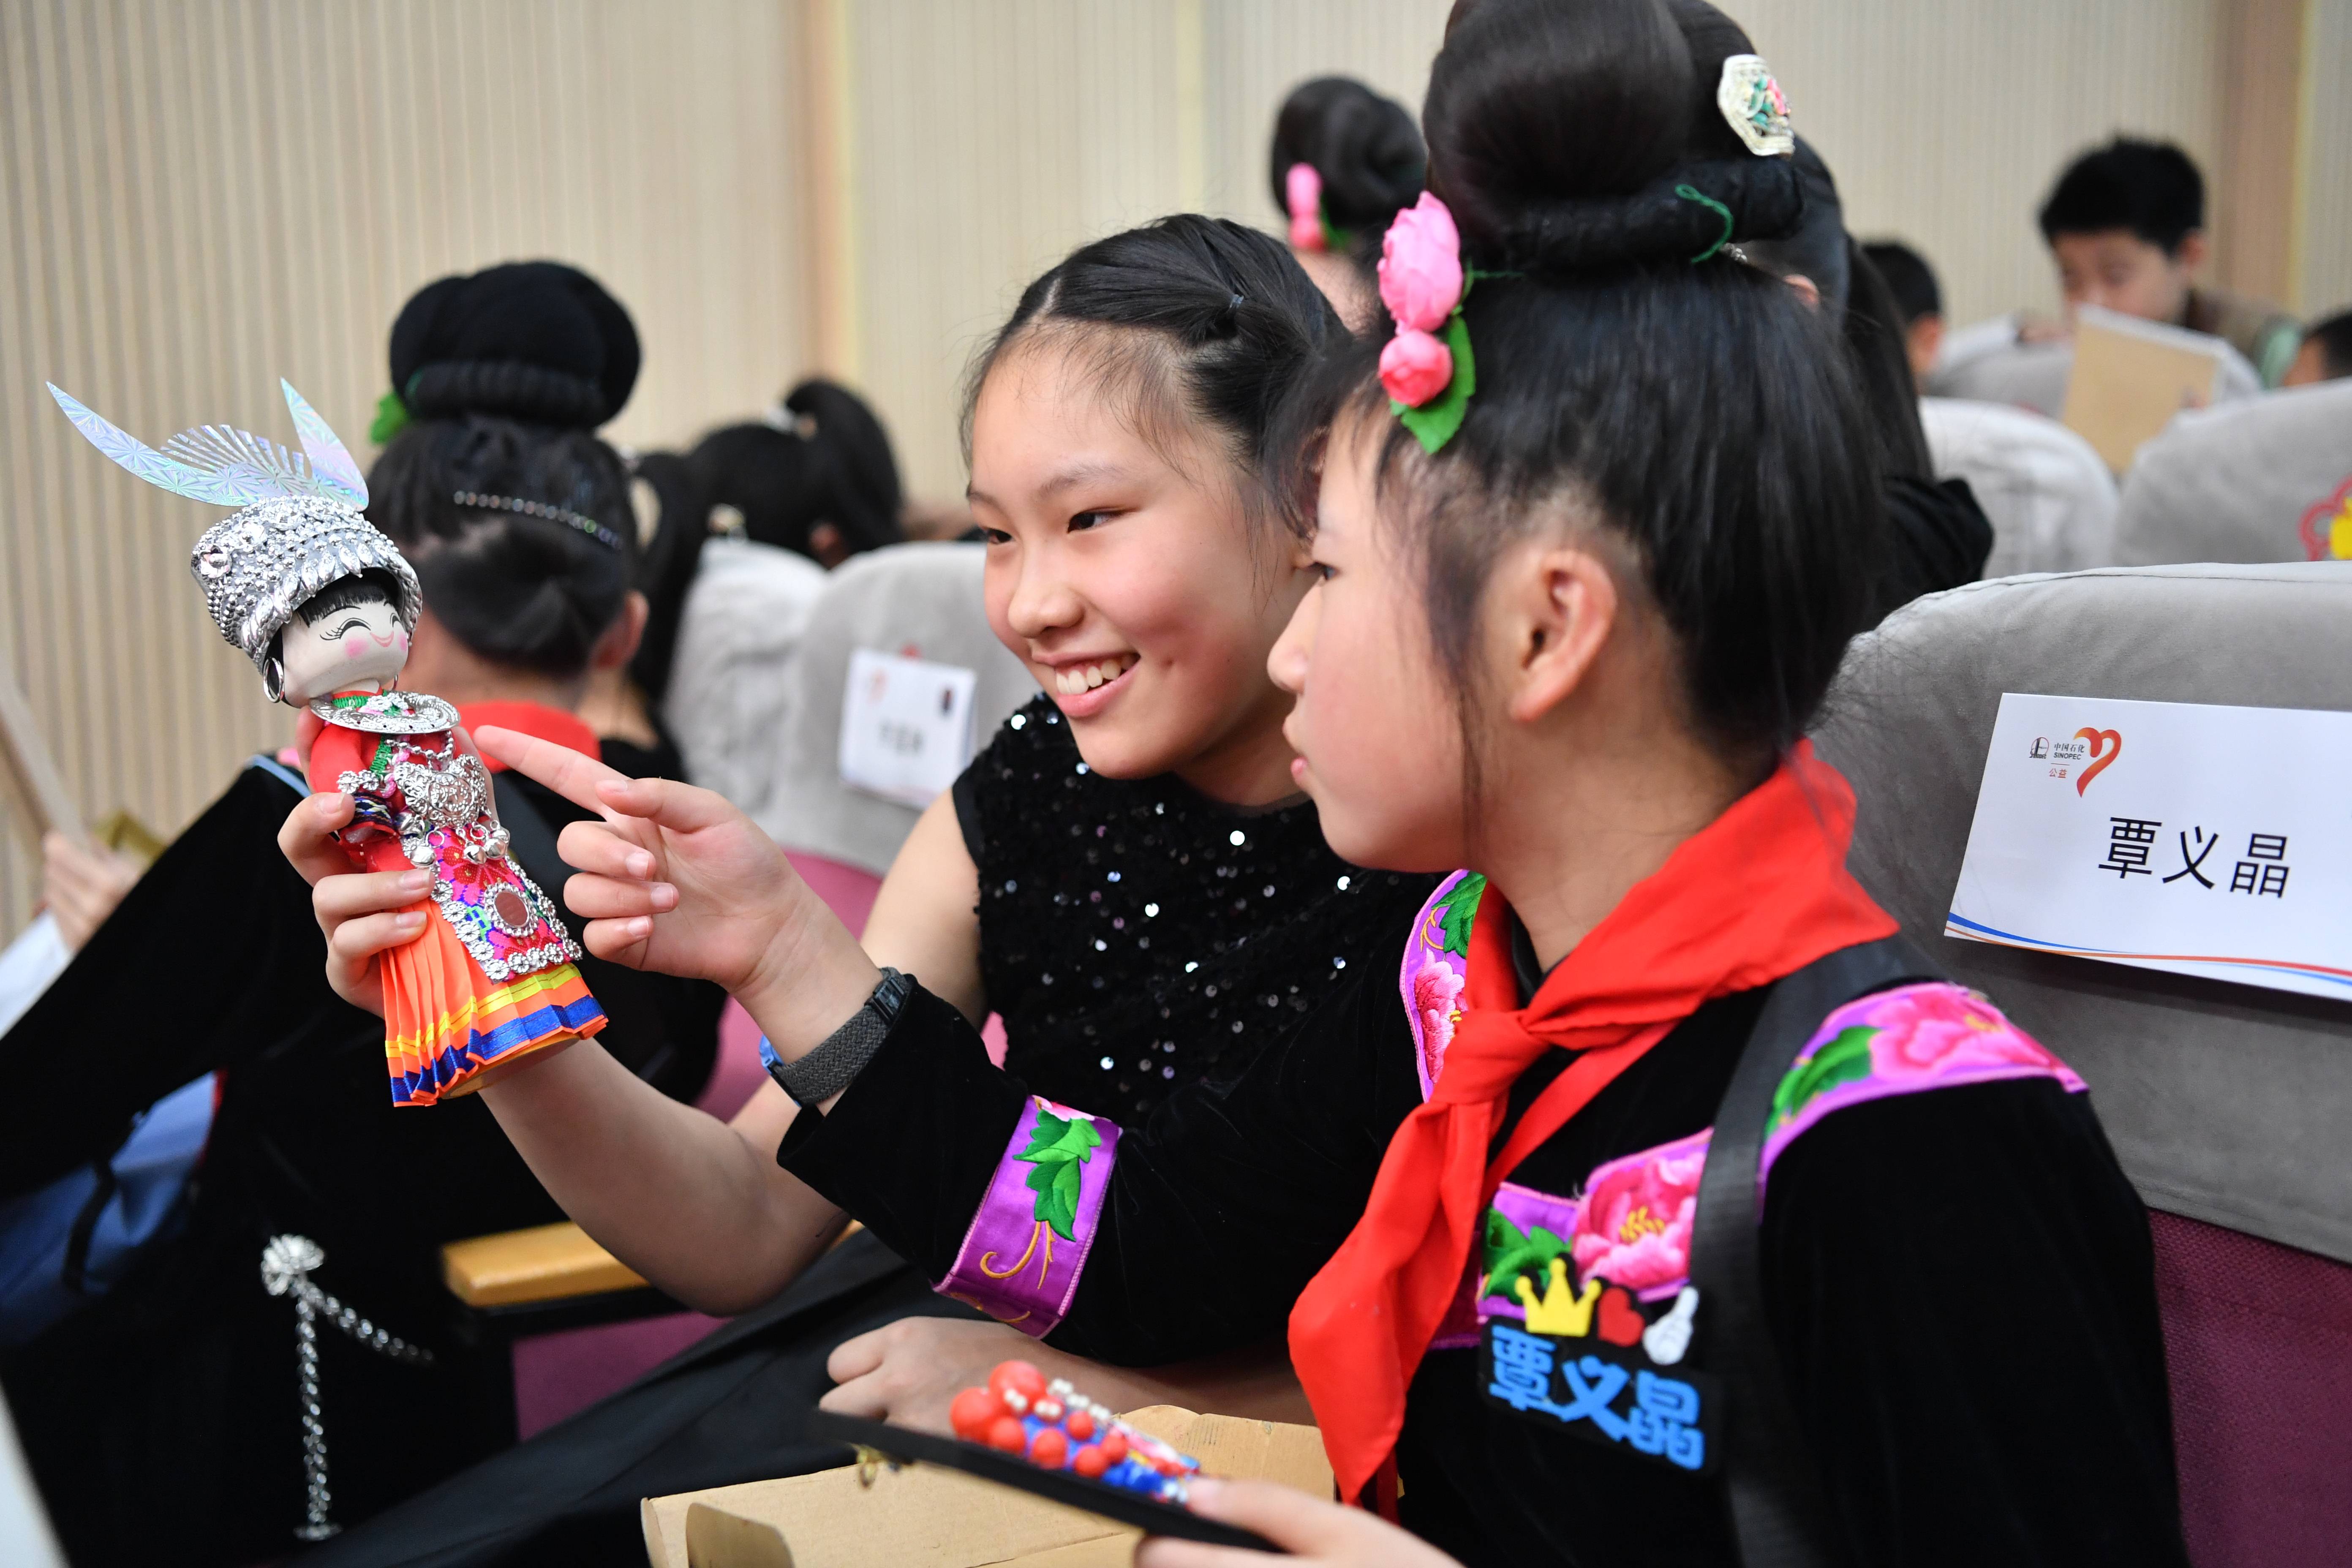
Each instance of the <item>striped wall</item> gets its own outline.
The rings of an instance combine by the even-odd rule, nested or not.
[[[633,308],[646,343],[645,374],[613,434],[630,442],[670,441],[772,399],[803,357],[808,319],[794,118],[797,33],[788,10],[767,0],[12,0],[0,12],[0,646],[57,752],[61,772],[93,818],[124,806],[168,835],[203,806],[247,753],[282,742],[289,715],[264,704],[251,668],[214,632],[184,566],[189,545],[217,512],[144,487],[89,450],[47,401],[46,378],[151,441],[196,421],[231,421],[290,439],[276,377],[289,376],[358,452],[386,374],[384,335],[402,300],[431,278],[505,259],[554,255],[585,266]],[[26,919],[36,868],[15,833],[0,832],[0,937]]]
[[[383,382],[383,335],[401,300],[429,278],[504,258],[555,254],[595,271],[633,308],[646,340],[646,372],[616,437],[661,444],[761,406],[798,373],[822,365],[868,389],[896,435],[914,492],[940,499],[962,488],[954,426],[961,368],[1031,277],[1081,240],[1189,206],[1275,227],[1264,143],[1283,91],[1309,75],[1345,70],[1417,105],[1448,0],[12,0],[0,13],[0,639],[89,814],[127,806],[167,834],[202,806],[244,754],[283,732],[236,656],[212,635],[182,564],[204,510],[146,489],[84,450],[39,391],[52,378],[142,436],[211,418],[280,428],[273,378],[288,374],[355,444]],[[2294,170],[2267,196],[2273,276],[2306,309],[2352,302],[2352,100],[2336,79],[2352,56],[2352,0],[1736,0],[1840,179],[1856,232],[1905,236],[1936,260],[1958,319],[2054,300],[2031,212],[2066,155],[2120,129],[2174,136],[2213,168],[2226,165],[2247,81],[2294,100]],[[0,935],[28,912],[31,867],[11,836],[0,833]],[[2237,67],[2254,12],[2301,53]]]

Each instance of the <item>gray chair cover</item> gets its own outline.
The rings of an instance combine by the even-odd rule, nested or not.
[[[1919,411],[1937,479],[1964,478],[1994,528],[1994,543],[1981,575],[1989,579],[2029,573],[2064,572],[2112,564],[2118,499],[2116,484],[2095,450],[2080,436],[2054,420],[2017,406],[1933,396],[1920,399]]]
[[[2000,696],[2006,691],[2284,708],[2352,710],[2352,563],[2116,569],[1979,583],[1916,601],[1853,644],[1814,736],[1821,752],[1852,780],[1861,803],[1850,865],[1870,891],[1957,980],[1979,989],[2084,1077],[2123,1165],[2151,1206],[2352,1261],[2352,1004],[1952,939],[1943,935]]]
[[[2011,340],[1992,346],[1980,342],[1964,342],[1962,353],[1947,353],[1928,376],[1926,389],[1933,396],[2005,405],[2029,409],[2056,420],[2063,410],[2072,362],[2071,345],[2062,341],[2023,345]],[[1987,337],[1981,327],[1970,331],[1971,341]]]
[[[2142,447],[2123,487],[2116,560],[2130,565],[2205,561],[2253,563],[2329,559],[2331,547],[2352,552],[2352,536],[2338,542],[2328,522],[2352,498],[2352,379],[2263,394],[2257,398],[2179,416],[2158,437]]]
[[[693,784],[717,791],[756,817],[772,807],[777,785],[781,736],[790,728],[789,676],[811,613],[831,582],[828,573],[814,560],[789,550],[738,537],[719,536],[707,541],[683,609],[673,667],[662,710]]]
[[[1979,323],[1955,336],[1957,347],[1941,359],[1927,379],[1927,392],[1936,396],[1998,403],[2027,408],[2056,419],[2063,416],[2073,361],[2073,343],[2064,340],[2029,344],[2000,340],[1992,323]],[[2215,405],[2257,395],[2263,390],[2259,374],[2242,354],[2225,343]],[[2003,318],[2013,332],[2015,319]]]
[[[1025,665],[1005,649],[989,628],[982,600],[983,545],[918,542],[859,554],[835,571],[801,635],[799,654],[786,678],[790,689],[776,788],[767,806],[753,815],[780,844],[881,874],[887,870],[920,812],[847,787],[839,777],[839,739],[849,661],[858,647],[904,654],[976,671],[974,737],[983,747],[1008,716],[1038,689]]]

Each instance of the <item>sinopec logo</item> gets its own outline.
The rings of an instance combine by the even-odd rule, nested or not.
[[[2084,727],[2069,738],[2036,737],[2030,752],[2030,759],[2045,763],[2049,777],[2073,781],[2079,796],[2095,778],[2116,761],[2123,748],[2120,731]]]

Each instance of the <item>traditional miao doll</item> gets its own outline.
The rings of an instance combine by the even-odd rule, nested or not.
[[[421,868],[433,872],[423,933],[388,956],[383,967],[386,1064],[394,1105],[426,1105],[476,1089],[498,1071],[537,1049],[598,1033],[606,1018],[574,966],[580,955],[550,900],[509,858],[485,765],[456,743],[457,710],[442,698],[396,689],[423,601],[416,575],[396,547],[362,515],[367,487],[347,449],[292,387],[281,382],[305,457],[245,432],[211,425],[176,435],[155,451],[51,385],[52,395],[84,435],[120,466],[175,495],[241,509],[206,531],[194,546],[190,566],[223,637],[254,660],[269,700],[311,711],[326,725],[310,748],[307,779],[315,791],[349,793],[357,809],[341,841],[357,868],[372,871]]]

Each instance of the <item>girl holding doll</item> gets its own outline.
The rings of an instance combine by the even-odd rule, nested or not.
[[[1344,330],[1278,241],[1233,224],[1183,216],[1085,246],[1031,286],[976,369],[968,423],[974,516],[988,536],[987,610],[998,636],[1028,662],[1046,693],[1013,716],[953,789],[921,818],[885,881],[862,940],[873,962],[906,970],[971,1023],[1001,1014],[1014,1071],[1057,1100],[1113,1106],[1135,1120],[1203,1076],[1229,1076],[1356,973],[1435,880],[1353,868],[1329,851],[1296,780],[1265,656],[1311,581],[1267,473],[1276,414],[1318,350]],[[642,1496],[783,1473],[831,1461],[772,1413],[812,1403],[841,1372],[866,1409],[939,1403],[1026,1342],[940,1297],[869,1235],[824,1251],[845,1222],[840,1210],[774,1163],[774,1149],[800,1109],[780,1084],[767,1084],[730,1124],[645,1097],[613,1072],[602,1046],[485,1096],[547,1187],[590,1232],[684,1301],[742,1317],[687,1362],[335,1542],[324,1563],[404,1561],[468,1540],[482,1557],[601,1520],[625,1541]],[[1129,1406],[1169,1399],[1304,1414],[1279,1352],[1162,1376],[1061,1368]],[[677,1232],[672,1182],[717,1178],[735,1194],[728,1236]],[[322,837],[349,809],[331,795],[297,808],[283,840],[307,876],[331,870]],[[365,1002],[372,947],[402,934],[372,919],[340,927],[337,984]],[[664,1174],[618,1179],[608,1153],[618,1141],[654,1150]],[[321,909],[355,909],[373,879],[330,884]]]
[[[568,895],[598,952],[720,980],[759,1019],[808,1102],[776,1156],[938,1281],[1065,1351],[1142,1364],[1220,1349],[1281,1323],[1351,1511],[1261,1487],[1202,1488],[1194,1506],[1328,1561],[2182,1563],[2147,1223],[2074,1073],[1982,998],[1945,983],[1843,868],[1853,798],[1801,738],[1866,605],[1884,521],[1873,437],[1834,339],[1790,290],[1725,247],[1786,230],[1799,212],[1785,110],[1761,59],[1693,48],[1661,0],[1483,0],[1458,9],[1425,104],[1431,195],[1385,241],[1383,344],[1340,350],[1299,416],[1317,484],[1310,587],[1269,661],[1296,704],[1284,729],[1333,848],[1354,862],[1447,876],[1420,911],[1246,1071],[1173,1095],[1142,1121],[1042,1095],[988,1058],[954,1006],[874,966],[741,816],[699,791],[622,779],[495,731],[485,749],[606,815],[567,833]],[[644,1201],[719,1268],[748,1207],[742,1189],[681,1149]],[[318,889],[344,984],[386,944],[381,891],[356,878]],[[561,1079],[581,1048],[494,1089],[549,1121],[605,1126],[615,1108]],[[1141,1554],[1155,1568],[1246,1560],[1164,1541]]]

